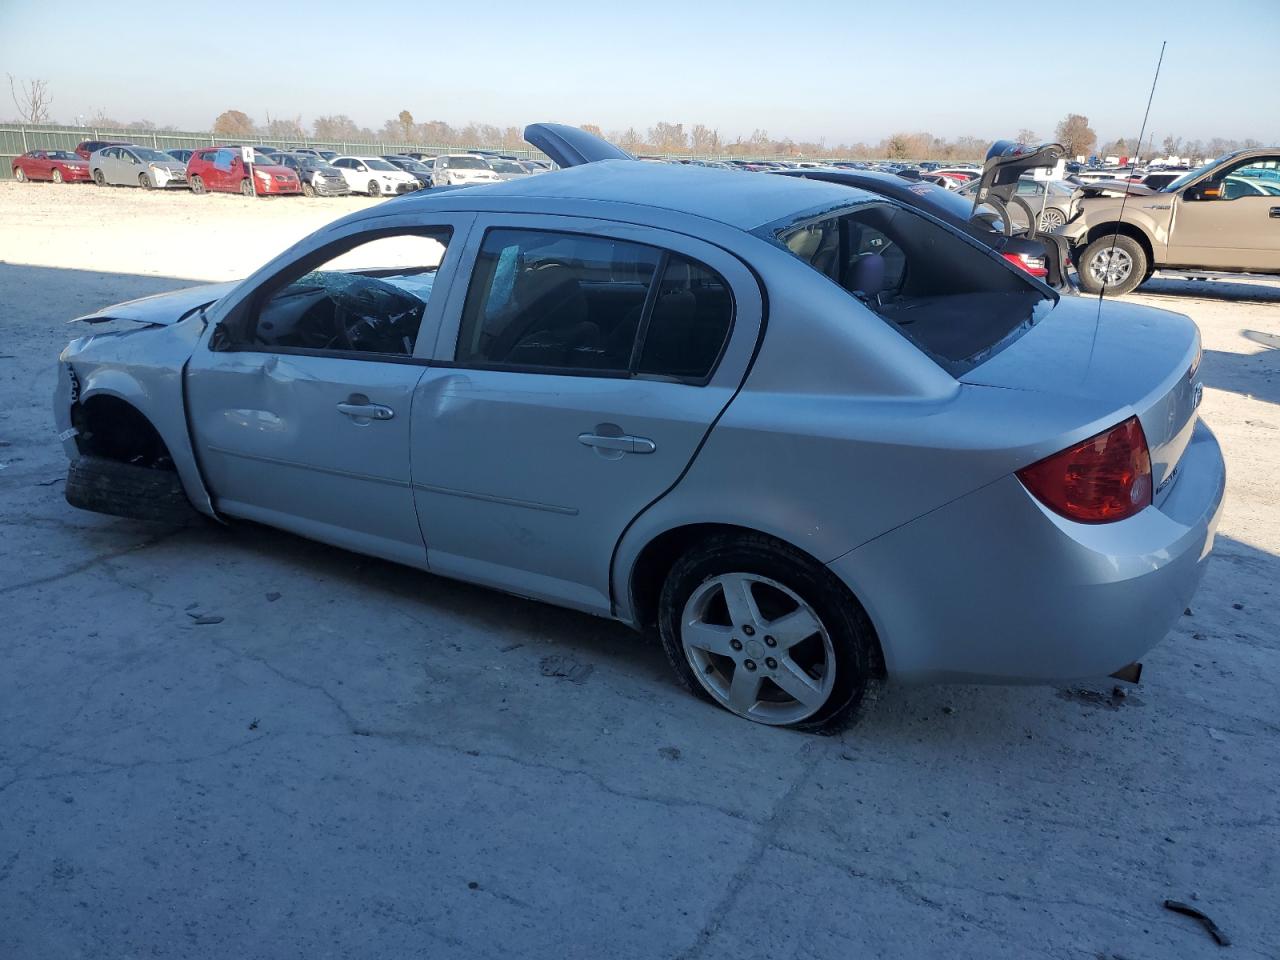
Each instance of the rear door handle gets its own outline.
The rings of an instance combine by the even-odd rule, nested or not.
[[[356,419],[389,420],[395,416],[392,408],[379,404],[365,403],[341,402],[336,405],[339,412],[345,415]]]
[[[1270,207],[1269,214],[1270,218],[1276,219],[1280,219],[1280,206],[1275,207]]]
[[[590,433],[583,433],[578,436],[579,443],[600,449],[611,450],[640,454],[652,454],[656,449],[656,443],[647,438],[626,435],[616,436],[609,436]]]

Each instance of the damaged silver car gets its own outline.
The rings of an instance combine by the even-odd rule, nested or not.
[[[749,720],[818,730],[847,720],[876,680],[1042,681],[1107,674],[1129,665],[1162,638],[1194,593],[1210,551],[1223,497],[1224,465],[1216,440],[1198,418],[1200,335],[1189,318],[1130,304],[1063,297],[963,234],[892,199],[825,182],[642,163],[575,129],[539,124],[526,134],[566,170],[479,188],[425,192],[372,207],[327,226],[244,280],[131,302],[80,319],[132,328],[75,339],[63,352],[54,414],[71,463],[66,496],[76,507],[176,523],[195,515],[244,518],[425,570],[656,630],[680,680],[694,692]]]

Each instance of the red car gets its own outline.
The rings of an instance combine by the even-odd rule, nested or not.
[[[239,145],[197,149],[187,163],[188,182],[193,193],[203,193],[207,191],[238,192],[246,196],[302,194],[302,186],[296,172],[290,168],[269,162],[262,154],[255,154],[264,160],[252,164],[252,173],[243,162]]]
[[[57,183],[68,182],[87,182],[91,179],[88,163],[71,152],[60,150],[33,150],[16,157],[12,162],[13,177],[20,182],[31,180],[50,180]]]
[[[92,153],[100,149],[110,146],[122,146],[131,145],[126,141],[111,141],[89,140],[80,143],[75,149],[75,154],[84,160],[88,161]]]

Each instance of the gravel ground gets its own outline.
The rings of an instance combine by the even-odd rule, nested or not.
[[[744,723],[678,692],[656,645],[599,620],[487,592],[249,525],[173,532],[73,510],[62,500],[63,455],[52,434],[54,360],[80,311],[196,281],[237,277],[333,217],[375,201],[204,197],[0,182],[0,956],[14,960],[65,958],[610,957],[1200,958],[1219,951],[1197,923],[1162,909],[1165,897],[1196,903],[1233,938],[1236,958],[1280,956],[1278,775],[1280,590],[1280,286],[1156,280],[1134,299],[1189,313],[1204,330],[1205,415],[1229,457],[1229,500],[1212,566],[1190,612],[1148,657],[1142,686],[1119,698],[1106,680],[1063,688],[890,687],[862,722],[838,738],[813,738]],[[225,618],[198,626],[188,612]]]

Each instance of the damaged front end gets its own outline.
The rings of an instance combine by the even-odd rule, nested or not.
[[[77,507],[115,515],[177,523],[192,516],[192,509],[216,517],[196,460],[186,421],[182,371],[206,328],[204,310],[235,284],[222,284],[197,287],[116,305],[78,319],[95,327],[94,332],[71,341],[60,354],[54,399],[55,429],[70,462],[66,491],[68,501]],[[114,320],[111,330],[100,328]]]

